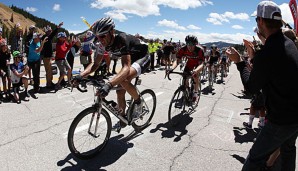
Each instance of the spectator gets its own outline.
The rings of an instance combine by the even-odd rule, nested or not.
[[[298,133],[298,91],[297,87],[298,83],[298,77],[292,77],[298,74],[298,51],[293,41],[283,35],[281,28],[282,26],[282,17],[280,8],[273,1],[263,1],[258,4],[256,21],[259,30],[258,35],[263,37],[264,46],[255,54],[253,43],[244,40],[244,44],[248,51],[249,56],[254,58],[253,67],[251,71],[247,68],[246,64],[242,61],[238,52],[235,48],[229,48],[226,52],[229,58],[236,64],[241,76],[241,79],[248,92],[255,93],[262,89],[265,97],[265,101],[267,112],[267,122],[261,131],[251,149],[242,169],[244,171],[250,170],[257,171],[266,167],[266,161],[273,152],[280,147],[281,166],[281,170],[288,171],[294,171],[296,166],[296,149],[295,145]]]
[[[286,36],[294,42],[297,48],[298,48],[298,42],[296,34],[294,30],[288,28],[284,28],[283,31],[284,35]]]
[[[12,40],[11,46],[11,50],[14,51],[18,51],[22,53],[23,53],[23,38],[22,40],[23,34],[23,29],[20,24],[21,23],[17,23],[15,27],[15,33]]]
[[[3,38],[2,34],[3,32],[1,26],[0,29],[0,45],[2,41],[5,41],[6,42],[5,38]]]
[[[26,77],[23,76],[26,75],[29,69],[29,67],[24,65],[21,61],[22,57],[23,57],[21,53],[18,51],[14,51],[13,54],[14,63],[10,65],[11,75],[12,87],[13,85],[14,98],[15,100],[18,104],[21,103],[19,93],[19,89],[24,83],[25,92],[24,90],[25,96],[25,98],[30,97],[29,93],[28,92],[28,81]]]
[[[163,58],[163,53],[162,46],[163,48],[163,43],[160,43],[158,46],[158,48],[156,52],[157,56],[157,65],[155,66],[160,67],[162,62],[161,61]]]
[[[33,33],[37,32],[36,31],[36,27],[33,25],[32,24],[29,28],[29,32],[25,39],[25,52],[28,57],[29,51],[30,41],[31,41],[33,37]]]
[[[9,78],[9,73],[10,75],[9,69],[10,55],[11,55],[7,45],[6,41],[1,41],[0,46],[1,46],[0,53],[0,76],[2,79],[3,86],[3,90],[5,95],[5,98],[9,98],[10,90],[11,86],[11,82]],[[8,90],[7,88],[8,86]]]
[[[36,31],[36,27],[33,25],[32,24],[29,28],[29,32],[25,39],[25,51],[27,58],[29,54],[29,49],[30,43],[32,39],[34,31],[35,33]],[[30,68],[28,72],[29,78],[30,81],[31,79],[31,70]]]
[[[60,72],[59,80],[58,81],[55,88],[57,91],[57,89],[61,89],[61,81],[64,80],[64,76],[67,75],[68,81],[68,85],[71,78],[71,68],[67,60],[66,59],[66,55],[68,51],[69,51],[73,44],[71,43],[73,42],[69,43],[66,40],[67,37],[65,32],[59,32],[57,36],[58,40],[57,44],[56,45],[56,55],[55,60],[57,65]]]
[[[110,54],[111,58],[113,61],[112,75],[113,74],[117,74],[116,70],[117,62],[119,57],[116,56],[112,54]]]
[[[41,57],[43,60],[44,66],[46,73],[46,87],[51,89],[54,88],[54,83],[52,82],[53,78],[52,68],[51,66],[52,62],[53,50],[52,45],[52,41],[54,37],[57,34],[59,27],[60,29],[63,24],[63,22],[61,22],[52,32],[52,28],[50,26],[44,27],[45,35],[43,35],[42,40],[44,40],[46,36],[48,39],[48,40],[44,45],[44,47],[42,51],[41,52]]]
[[[37,33],[34,33],[31,42],[30,40],[29,53],[27,60],[28,64],[32,71],[34,84],[33,85],[34,93],[38,93],[40,89],[40,68],[41,62],[40,53],[43,48],[44,44],[47,40],[47,37],[44,38],[42,42],[40,42],[42,37],[42,35]]]
[[[150,61],[151,59],[150,66],[150,71],[155,71],[154,66],[154,60],[155,62],[154,58],[156,50],[157,50],[153,41],[153,39],[150,39],[149,41],[148,48],[150,56]]]
[[[168,70],[171,64],[171,58],[170,60],[171,53],[174,53],[174,48],[171,43],[172,42],[168,41],[165,40],[166,43],[165,44],[162,48],[163,52],[163,61],[165,62],[163,62],[165,65],[165,70]]]
[[[72,73],[74,61],[75,55],[79,50],[81,46],[81,43],[79,38],[76,38],[74,41],[74,43],[70,50],[67,54],[67,60],[71,68],[71,73]]]
[[[91,59],[92,49],[95,49],[95,47],[93,43],[95,37],[93,33],[91,31],[87,31],[84,38],[84,42],[83,40],[81,47],[82,46],[80,54],[80,61],[84,68],[84,71],[91,62],[92,64],[92,57]]]

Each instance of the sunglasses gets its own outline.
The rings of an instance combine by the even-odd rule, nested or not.
[[[101,39],[103,39],[107,37],[107,34],[103,34],[105,35],[98,35],[97,37]]]
[[[259,17],[255,18],[255,21],[258,22],[259,21]]]
[[[187,46],[195,46],[195,44],[191,43],[186,43]]]

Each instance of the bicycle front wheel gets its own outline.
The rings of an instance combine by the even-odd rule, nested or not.
[[[186,113],[185,106],[186,101],[184,96],[183,93],[183,89],[181,88],[179,88],[175,91],[170,103],[168,113],[168,119],[171,126],[175,127],[179,122],[182,117],[183,114]]]
[[[150,122],[155,112],[156,106],[156,96],[154,92],[155,91],[149,90],[151,89],[146,89],[140,93],[142,100],[144,101],[143,106],[143,111],[142,113],[137,120],[132,123],[132,126],[136,129],[140,129],[138,130],[145,128]],[[134,108],[134,103],[132,107]]]
[[[76,116],[71,125],[68,132],[68,146],[72,154],[76,157],[80,159],[89,159],[101,152],[107,143],[110,137],[111,131],[111,120],[106,110],[102,109],[100,114],[98,113],[98,109],[94,107],[89,107],[84,110]]]

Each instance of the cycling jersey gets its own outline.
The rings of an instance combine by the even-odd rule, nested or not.
[[[177,56],[178,59],[182,59],[182,57],[187,57],[188,59],[187,64],[186,62],[185,70],[187,70],[191,71],[196,67],[201,64],[204,60],[204,53],[202,49],[196,46],[193,52],[190,52],[187,47],[188,46],[184,46],[178,51]]]
[[[143,58],[144,57],[148,54],[148,45],[147,45],[139,39],[132,35],[130,35],[125,33],[121,33],[117,35],[116,35],[112,45],[106,47],[106,51],[112,52],[112,54],[116,54],[115,55],[120,57],[123,55],[130,55],[131,57],[131,63],[133,63],[139,59]]]
[[[217,50],[214,54],[211,50],[210,57],[210,63],[211,65],[216,62],[217,62],[220,57],[220,54]]]

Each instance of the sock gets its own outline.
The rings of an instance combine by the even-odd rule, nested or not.
[[[260,117],[259,120],[260,126],[264,126],[265,122],[265,117]]]
[[[252,123],[254,119],[254,115],[249,115],[249,123],[247,124],[252,125]]]

